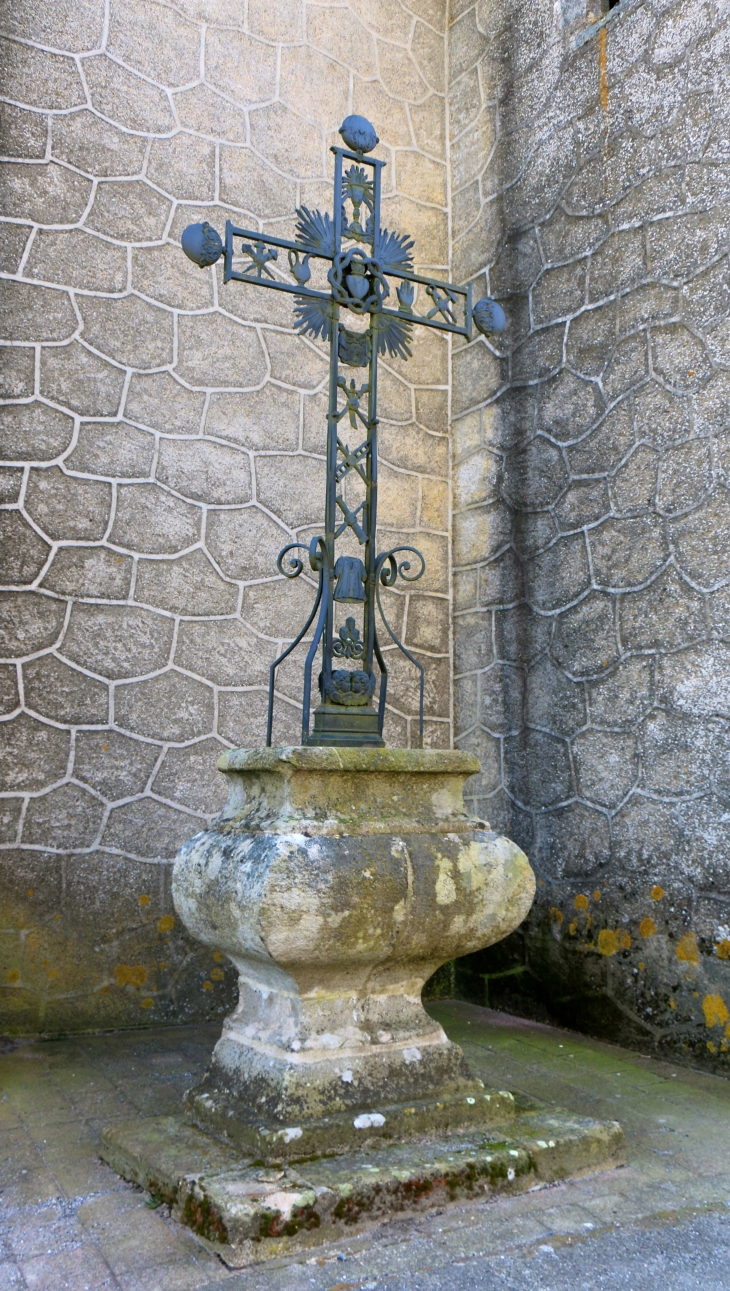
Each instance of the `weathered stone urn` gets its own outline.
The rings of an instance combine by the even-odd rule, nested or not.
[[[194,937],[229,956],[239,971],[239,1003],[226,1020],[205,1078],[186,1095],[188,1114],[198,1126],[228,1138],[267,1162],[349,1150],[376,1138],[395,1139],[499,1119],[511,1110],[498,1104],[512,1097],[488,1091],[471,1074],[461,1051],[427,1015],[421,1003],[421,986],[442,962],[501,940],[524,919],[534,896],[534,878],[527,858],[514,843],[467,815],[463,800],[463,782],[480,768],[474,756],[459,752],[295,747],[232,751],[217,763],[229,782],[228,804],[213,825],[184,844],[174,865],[173,894],[177,912]]]

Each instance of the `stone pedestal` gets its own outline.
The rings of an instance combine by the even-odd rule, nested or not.
[[[622,1164],[625,1158],[621,1128],[535,1108],[517,1110],[511,1092],[486,1089],[420,1002],[422,985],[442,962],[505,938],[525,917],[534,894],[534,878],[526,856],[513,843],[466,815],[462,784],[480,768],[475,758],[456,752],[307,747],[231,751],[218,762],[229,783],[228,805],[212,827],[185,843],[176,860],[172,890],[177,912],[193,936],[228,955],[239,969],[240,994],[201,1082],[188,1092],[181,1115],[111,1125],[104,1132],[103,1156],[118,1172],[164,1202],[233,1268],[337,1238],[395,1214],[419,1212],[457,1199],[524,1190],[570,1175]]]
[[[500,1118],[500,1098],[472,1077],[460,1050],[426,1014],[420,1001],[423,984],[441,963],[505,938],[527,915],[534,893],[534,878],[526,857],[515,845],[465,814],[463,781],[480,769],[474,756],[455,752],[299,747],[226,753],[218,763],[229,782],[229,804],[212,827],[183,845],[174,867],[173,894],[178,914],[194,937],[230,956],[239,971],[239,1004],[225,1023],[205,1079],[187,1095],[191,1120],[269,1160],[286,1160],[351,1149],[375,1138],[391,1140]]]

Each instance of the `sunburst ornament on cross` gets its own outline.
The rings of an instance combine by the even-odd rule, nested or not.
[[[472,307],[471,287],[442,282],[414,271],[412,239],[381,227],[381,183],[384,161],[368,156],[379,140],[367,119],[350,115],[339,129],[344,146],[334,146],[334,197],[332,214],[298,207],[295,242],[226,224],[224,242],[208,222],[187,226],[182,235],[183,251],[202,268],[224,259],[224,283],[235,280],[294,295],[295,328],[301,334],[330,343],[324,531],[307,543],[288,543],[278,555],[277,568],[286,578],[298,578],[307,563],[318,579],[313,607],[300,632],[270,667],[267,745],[271,744],[276,670],[314,627],[304,666],[302,744],[381,747],[389,675],[378,634],[376,607],[388,635],[419,672],[419,746],[423,743],[424,668],[398,637],[383,611],[381,589],[418,580],[426,570],[423,555],[410,545],[377,551],[377,387],[379,355],[407,360],[416,324],[471,339],[472,325],[485,334],[503,331],[506,319],[500,306],[488,296]],[[362,607],[362,631],[349,616],[344,629],[335,627],[336,603]],[[312,667],[321,650],[320,697],[310,733]],[[337,542],[356,539],[361,556],[337,552]],[[345,379],[342,368],[362,369],[365,380]],[[344,656],[358,664],[351,670],[336,666]],[[346,426],[363,440],[349,447]],[[377,707],[374,702],[376,687],[375,663],[379,672]]]

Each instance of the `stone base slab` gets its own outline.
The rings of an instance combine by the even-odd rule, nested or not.
[[[175,1218],[189,1227],[232,1269],[341,1239],[389,1218],[423,1212],[452,1202],[523,1192],[557,1181],[626,1164],[624,1136],[617,1122],[598,1122],[559,1111],[523,1111],[503,1126],[504,1138],[496,1127],[427,1138],[272,1169],[242,1156],[234,1147],[218,1142],[178,1117],[139,1119],[110,1126],[104,1131],[102,1157],[123,1177],[145,1188],[153,1198],[170,1205]]]
[[[217,1091],[207,1092],[188,1091],[184,1101],[190,1118],[199,1129],[226,1140],[245,1153],[268,1164],[284,1163],[377,1146],[379,1141],[395,1141],[435,1134],[445,1135],[475,1126],[482,1128],[494,1124],[505,1125],[514,1115],[514,1097],[509,1091],[485,1090],[481,1081],[475,1082],[466,1091],[430,1099],[415,1099],[406,1104],[382,1105],[353,1114],[351,1110],[285,1127],[263,1125],[242,1115],[241,1100]]]

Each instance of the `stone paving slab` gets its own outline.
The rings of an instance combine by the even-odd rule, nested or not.
[[[104,1119],[69,1100],[75,1072],[83,1069],[87,1092],[97,1078],[116,1089],[114,1119],[165,1114],[170,1088],[178,1098],[198,1078],[219,1033],[218,1026],[163,1029],[19,1044],[0,1056],[0,1287],[36,1291],[215,1291],[223,1282],[230,1291],[328,1291],[338,1288],[376,1288],[380,1291],[545,1291],[657,1291],[727,1291],[730,1281],[730,1082],[636,1054],[581,1036],[455,1002],[428,1006],[454,1040],[462,1045],[475,1072],[487,1085],[510,1088],[527,1103],[539,1097],[598,1120],[619,1119],[626,1133],[628,1166],[518,1195],[453,1204],[441,1213],[399,1219],[329,1246],[233,1273],[160,1205],[151,1210],[143,1193],[97,1162]],[[70,1173],[61,1183],[49,1166],[62,1131],[74,1122],[89,1134],[63,1143],[69,1170],[98,1171],[90,1193],[79,1191]],[[137,1105],[122,1090],[128,1079],[144,1090]]]

